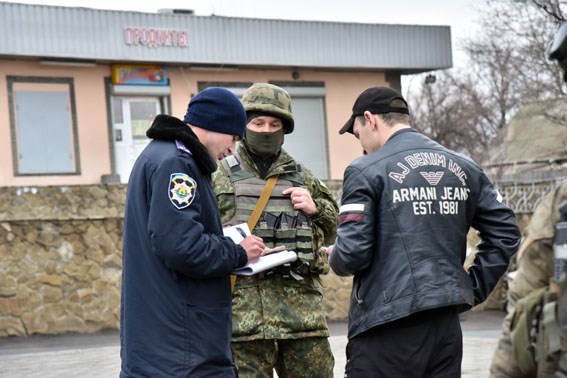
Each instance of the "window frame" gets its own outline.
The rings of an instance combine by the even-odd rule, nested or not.
[[[12,152],[13,170],[14,177],[49,176],[73,176],[81,174],[81,167],[76,107],[74,81],[74,78],[60,77],[17,76],[7,76],[8,101]],[[18,139],[18,125],[16,124],[15,91],[18,84],[39,84],[38,93],[41,85],[49,84],[66,85],[68,88],[67,93],[69,98],[70,114],[70,124],[72,136],[71,139],[73,154],[74,170],[66,172],[44,172],[24,173],[20,172],[19,160],[18,157],[20,146]]]
[[[323,173],[316,172],[316,176],[321,179],[326,180],[330,179],[331,175],[331,167],[327,117],[326,104],[326,90],[325,83],[320,81],[304,81],[300,82],[292,81],[274,81],[270,80],[268,83],[276,85],[286,90],[292,98],[292,111],[293,107],[294,98],[321,99],[322,143],[323,153],[321,157],[324,162]],[[232,92],[240,98],[244,93],[253,83],[247,82],[212,82],[198,81],[198,86],[199,92],[209,87],[224,87]],[[308,161],[294,156],[300,162],[308,165]],[[312,165],[310,168],[313,169]]]

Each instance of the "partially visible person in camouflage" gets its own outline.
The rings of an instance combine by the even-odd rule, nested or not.
[[[559,208],[567,203],[567,179],[561,185],[546,196],[538,206],[524,232],[524,238],[515,258],[515,264],[511,263],[508,270],[507,315],[503,323],[502,331],[497,348],[494,354],[490,372],[490,378],[504,378],[553,377],[558,365],[559,351],[549,350],[547,338],[548,332],[542,331],[545,321],[545,316],[542,310],[544,304],[554,300],[554,293],[550,288],[554,259],[553,244],[555,233],[555,227],[560,218]],[[540,331],[535,334],[534,325]]]
[[[251,232],[261,237],[267,247],[283,246],[298,253],[299,259],[294,263],[252,276],[237,276],[233,294],[233,333],[232,344],[235,362],[240,377],[272,377],[274,368],[279,377],[333,377],[334,360],[328,339],[329,333],[323,308],[319,276],[329,271],[327,254],[319,249],[334,240],[338,214],[338,206],[327,188],[308,168],[294,160],[282,147],[284,135],[293,132],[294,126],[290,95],[283,89],[272,84],[256,83],[243,94],[242,102],[247,113],[248,122],[243,140],[239,143],[235,155],[223,159],[213,177],[222,221],[225,226],[248,222],[268,179],[277,175],[277,181],[259,220]]]
[[[567,180],[545,197],[535,211],[525,233],[525,237],[515,259],[515,264],[511,263],[508,269],[509,284],[507,308],[508,314],[504,321],[498,346],[494,354],[490,372],[490,378],[559,377],[567,377],[567,334],[558,326],[557,318],[566,312],[567,297],[565,277],[561,283],[561,289],[552,281],[554,260],[553,244],[555,236],[555,227],[561,216],[559,209],[567,203]],[[563,73],[563,80],[567,83],[567,22],[561,22],[548,48],[548,58],[557,61]],[[555,301],[560,290],[559,300]],[[553,302],[558,303],[555,308]]]

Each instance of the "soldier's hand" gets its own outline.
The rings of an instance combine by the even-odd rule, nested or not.
[[[309,215],[313,215],[317,211],[317,207],[310,194],[308,190],[304,188],[299,188],[294,187],[286,189],[281,193],[284,195],[290,195],[290,199],[293,205],[295,210],[300,210]]]
[[[266,247],[263,242],[262,238],[254,235],[249,235],[240,242],[240,246],[242,246],[245,250],[248,258],[248,262],[254,261],[258,259]]]
[[[326,252],[329,257],[331,256],[334,246],[335,245],[331,245],[327,247],[326,247],[324,251]],[[322,248],[324,248],[323,246]]]

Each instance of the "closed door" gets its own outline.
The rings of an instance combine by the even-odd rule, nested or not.
[[[122,183],[127,183],[132,168],[137,158],[150,141],[146,136],[146,132],[156,115],[161,113],[161,105],[158,97],[113,97],[113,123],[114,139],[116,170]]]

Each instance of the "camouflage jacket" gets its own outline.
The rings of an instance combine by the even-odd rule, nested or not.
[[[546,333],[541,330],[551,324],[541,319],[541,312],[534,324],[539,323],[539,332],[535,336],[531,333],[533,325],[531,320],[523,323],[518,320],[533,319],[537,314],[527,314],[529,308],[528,304],[533,302],[535,298],[544,298],[545,303],[553,296],[549,295],[551,279],[553,275],[554,257],[553,245],[555,234],[555,226],[559,221],[559,208],[567,202],[567,180],[564,180],[559,186],[542,198],[525,229],[522,243],[505,276],[508,288],[507,295],[507,316],[504,321],[497,349],[495,350],[491,367],[491,378],[525,377],[530,374],[539,377],[552,376],[559,362],[563,369],[567,369],[567,338],[563,333],[561,339],[561,353],[550,353]],[[523,356],[516,355],[513,351],[523,351]],[[536,340],[528,340],[528,333],[531,338],[537,336]],[[559,312],[566,306],[560,304]],[[522,340],[518,335],[523,335],[527,335]],[[559,335],[559,331],[552,331]]]
[[[262,274],[249,277],[238,276],[233,294],[233,341],[243,341],[259,339],[293,339],[317,336],[328,336],[328,330],[323,309],[321,289],[316,276],[309,276],[299,282],[292,277],[285,277],[280,274]],[[317,207],[316,213],[310,217],[313,223],[323,230],[325,243],[333,243],[335,235],[338,212],[338,205],[325,185],[313,175],[311,171],[303,167],[304,187],[308,189]],[[217,197],[222,222],[225,223],[232,219],[235,211],[234,187],[225,171],[220,166],[213,176],[213,184]],[[266,177],[288,172],[297,163],[291,156],[282,150],[279,157],[272,165]],[[239,144],[237,151],[243,167],[255,173],[258,178],[259,173],[243,145]]]

